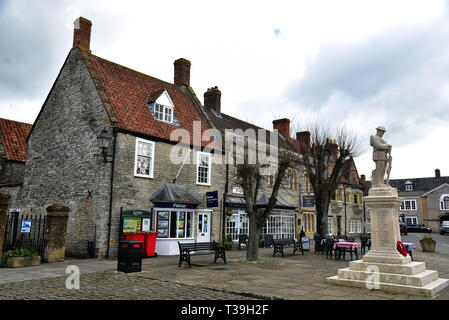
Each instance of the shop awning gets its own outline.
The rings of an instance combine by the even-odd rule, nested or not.
[[[192,192],[184,185],[170,184],[166,183],[160,188],[151,196],[149,200],[154,203],[163,203],[195,205],[199,205],[202,201]]]
[[[277,201],[275,207],[276,208],[285,209],[289,209],[293,210],[299,207],[288,202],[279,195],[277,197]],[[259,207],[265,207],[269,204],[268,203],[270,197],[267,194],[263,193],[262,193],[261,197],[256,201],[256,206]]]
[[[229,207],[232,207],[245,208],[246,204],[246,203],[245,199],[238,197],[226,196],[225,199],[225,205]]]
[[[246,204],[246,202],[244,198],[238,197],[226,196],[225,199],[225,205],[229,206],[230,207],[238,207],[245,208]],[[298,206],[291,204],[285,200],[279,195],[278,194],[277,200],[277,204],[276,202],[275,208],[285,209],[289,209],[293,210],[297,208],[298,208]],[[266,207],[268,203],[269,197],[267,194],[263,193],[260,198],[256,201],[256,206],[259,207]]]

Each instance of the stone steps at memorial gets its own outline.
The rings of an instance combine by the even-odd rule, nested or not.
[[[340,278],[339,276],[334,276],[326,279],[326,282],[337,285],[350,286],[368,289],[369,290],[375,289],[376,290],[381,290],[396,293],[403,293],[413,295],[420,295],[424,296],[431,297],[435,295],[442,290],[449,286],[449,279],[438,278],[438,279],[422,287],[389,283],[385,283],[379,282],[374,284],[370,281],[362,280],[356,280]]]
[[[379,273],[366,271],[362,271],[352,270],[349,268],[342,269],[338,270],[338,277],[344,279],[359,280],[363,281],[372,279],[374,278],[378,279],[378,282],[391,284],[412,286],[419,287],[423,287],[438,279],[438,273],[433,270],[427,270],[417,274],[411,275],[402,274],[396,273]]]
[[[412,262],[405,264],[390,264],[386,263],[366,262],[362,260],[350,261],[349,267],[351,270],[364,271],[369,270],[373,267],[376,267],[380,273],[398,273],[407,275],[411,275],[418,274],[425,271],[426,267],[425,262]]]

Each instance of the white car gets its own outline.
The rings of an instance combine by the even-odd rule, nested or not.
[[[443,235],[446,233],[449,233],[449,221],[443,221],[441,226],[440,229],[440,234]]]

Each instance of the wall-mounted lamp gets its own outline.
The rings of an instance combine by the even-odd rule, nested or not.
[[[111,156],[107,154],[107,150],[109,146],[112,139],[112,136],[104,129],[97,137],[97,139],[99,146],[102,151],[102,153],[104,160],[105,163],[110,162],[112,162],[112,156]],[[109,160],[108,158],[109,156]]]

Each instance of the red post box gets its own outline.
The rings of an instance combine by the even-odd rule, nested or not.
[[[149,233],[145,233],[144,250],[144,255],[147,257],[157,257],[157,253],[155,253],[155,248],[158,232],[147,232]]]

